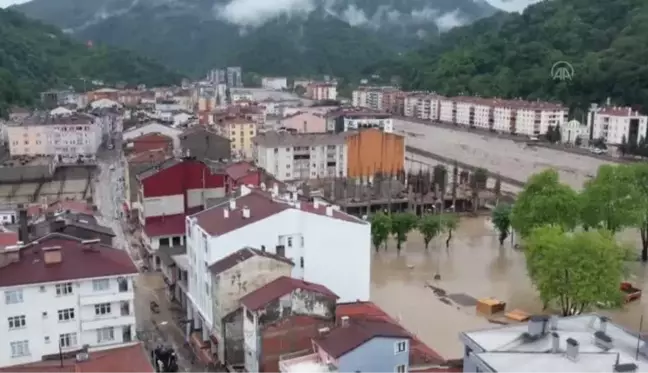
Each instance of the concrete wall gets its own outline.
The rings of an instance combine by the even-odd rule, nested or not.
[[[409,339],[385,338],[377,337],[366,342],[357,348],[338,358],[338,368],[340,372],[398,372],[397,367],[401,365],[405,366],[405,371],[409,371]],[[397,352],[396,347],[399,342],[405,342],[407,347],[405,351]]]

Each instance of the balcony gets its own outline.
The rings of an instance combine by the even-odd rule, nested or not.
[[[327,364],[321,361],[318,355],[314,353],[304,355],[304,351],[290,354],[282,355],[279,362],[279,370],[283,373],[303,372],[316,373],[325,373],[338,372],[338,369],[332,364]]]

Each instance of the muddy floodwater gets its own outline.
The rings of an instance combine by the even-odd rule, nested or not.
[[[439,237],[430,244],[429,250],[425,251],[421,235],[413,232],[398,256],[394,243],[390,242],[388,250],[373,254],[371,299],[431,347],[447,358],[458,358],[463,356],[463,348],[458,339],[459,331],[495,327],[484,317],[476,314],[474,304],[476,299],[491,297],[504,301],[508,311],[518,308],[530,313],[539,313],[542,308],[535,291],[527,276],[523,253],[512,248],[509,241],[501,248],[498,243],[497,234],[493,231],[489,218],[463,218],[447,250],[445,246],[445,236]],[[648,300],[644,298],[619,310],[604,312],[617,322],[630,329],[638,330],[641,314],[648,315]],[[641,288],[648,289],[646,266],[634,262],[628,264],[628,279]],[[619,238],[625,242],[632,242],[638,245],[638,233],[625,231]],[[646,318],[643,329],[648,331],[648,318]]]

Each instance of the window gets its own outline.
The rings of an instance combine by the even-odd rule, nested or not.
[[[61,334],[59,339],[59,343],[61,348],[66,348],[75,347],[77,344],[77,337],[76,333],[68,333],[64,334]]]
[[[40,286],[39,290],[40,292],[44,292],[46,291],[46,287],[44,286]]]
[[[96,304],[95,307],[95,314],[98,316],[107,315],[111,313],[111,304],[109,303],[103,303],[101,304]]]
[[[396,365],[395,372],[398,373],[404,373],[408,370],[406,370],[406,366],[404,365],[398,365],[397,367]]]
[[[13,304],[22,303],[23,301],[23,297],[22,290],[16,290],[12,291],[6,291],[5,294],[5,303],[8,304]]]
[[[403,341],[399,342],[398,341],[395,345],[395,353],[400,353],[406,351],[407,347],[407,342]]]
[[[205,282],[205,290],[207,295],[209,295],[210,291],[209,290],[209,283],[207,282]]]
[[[128,279],[123,277],[120,277],[117,279],[118,283],[119,292],[128,292],[129,290],[129,283]]]
[[[287,240],[287,245],[288,247],[292,247],[292,237],[288,237]]]
[[[74,308],[70,308],[66,309],[60,310],[58,312],[58,320],[61,321],[67,321],[74,320],[75,318],[75,312]]]
[[[300,267],[303,268],[304,268],[304,258],[302,257],[300,257]]]
[[[304,238],[302,235],[300,238],[300,247],[303,248],[304,246]]]
[[[68,282],[69,283],[57,284],[56,287],[56,292],[57,296],[68,295],[73,293],[73,290],[72,283]]]
[[[9,328],[10,330],[15,329],[17,329],[25,327],[26,323],[25,315],[19,315],[21,316],[17,316],[9,317],[8,320]]]
[[[101,279],[97,280],[92,280],[93,286],[93,290],[97,292],[99,291],[103,291],[108,290],[110,286],[110,282],[109,279]]]
[[[50,342],[50,338],[49,336],[45,336],[44,338],[44,342],[47,344],[51,343]]]
[[[18,341],[12,342],[10,343],[11,349],[11,357],[14,358],[26,356],[30,356],[29,347],[29,343],[26,339],[22,341]]]
[[[129,301],[122,301],[120,304],[121,316],[126,316],[130,315],[130,305]]]
[[[114,340],[114,329],[111,327],[107,327],[109,328],[105,328],[99,329],[97,331],[97,341],[98,343],[102,343],[112,341]]]

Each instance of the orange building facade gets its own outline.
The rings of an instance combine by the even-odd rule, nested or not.
[[[348,177],[354,178],[367,177],[373,177],[376,173],[390,174],[394,174],[405,169],[405,137],[398,134],[390,133],[386,133],[378,129],[365,129],[354,133],[350,133],[346,139],[347,151],[347,171]]]

